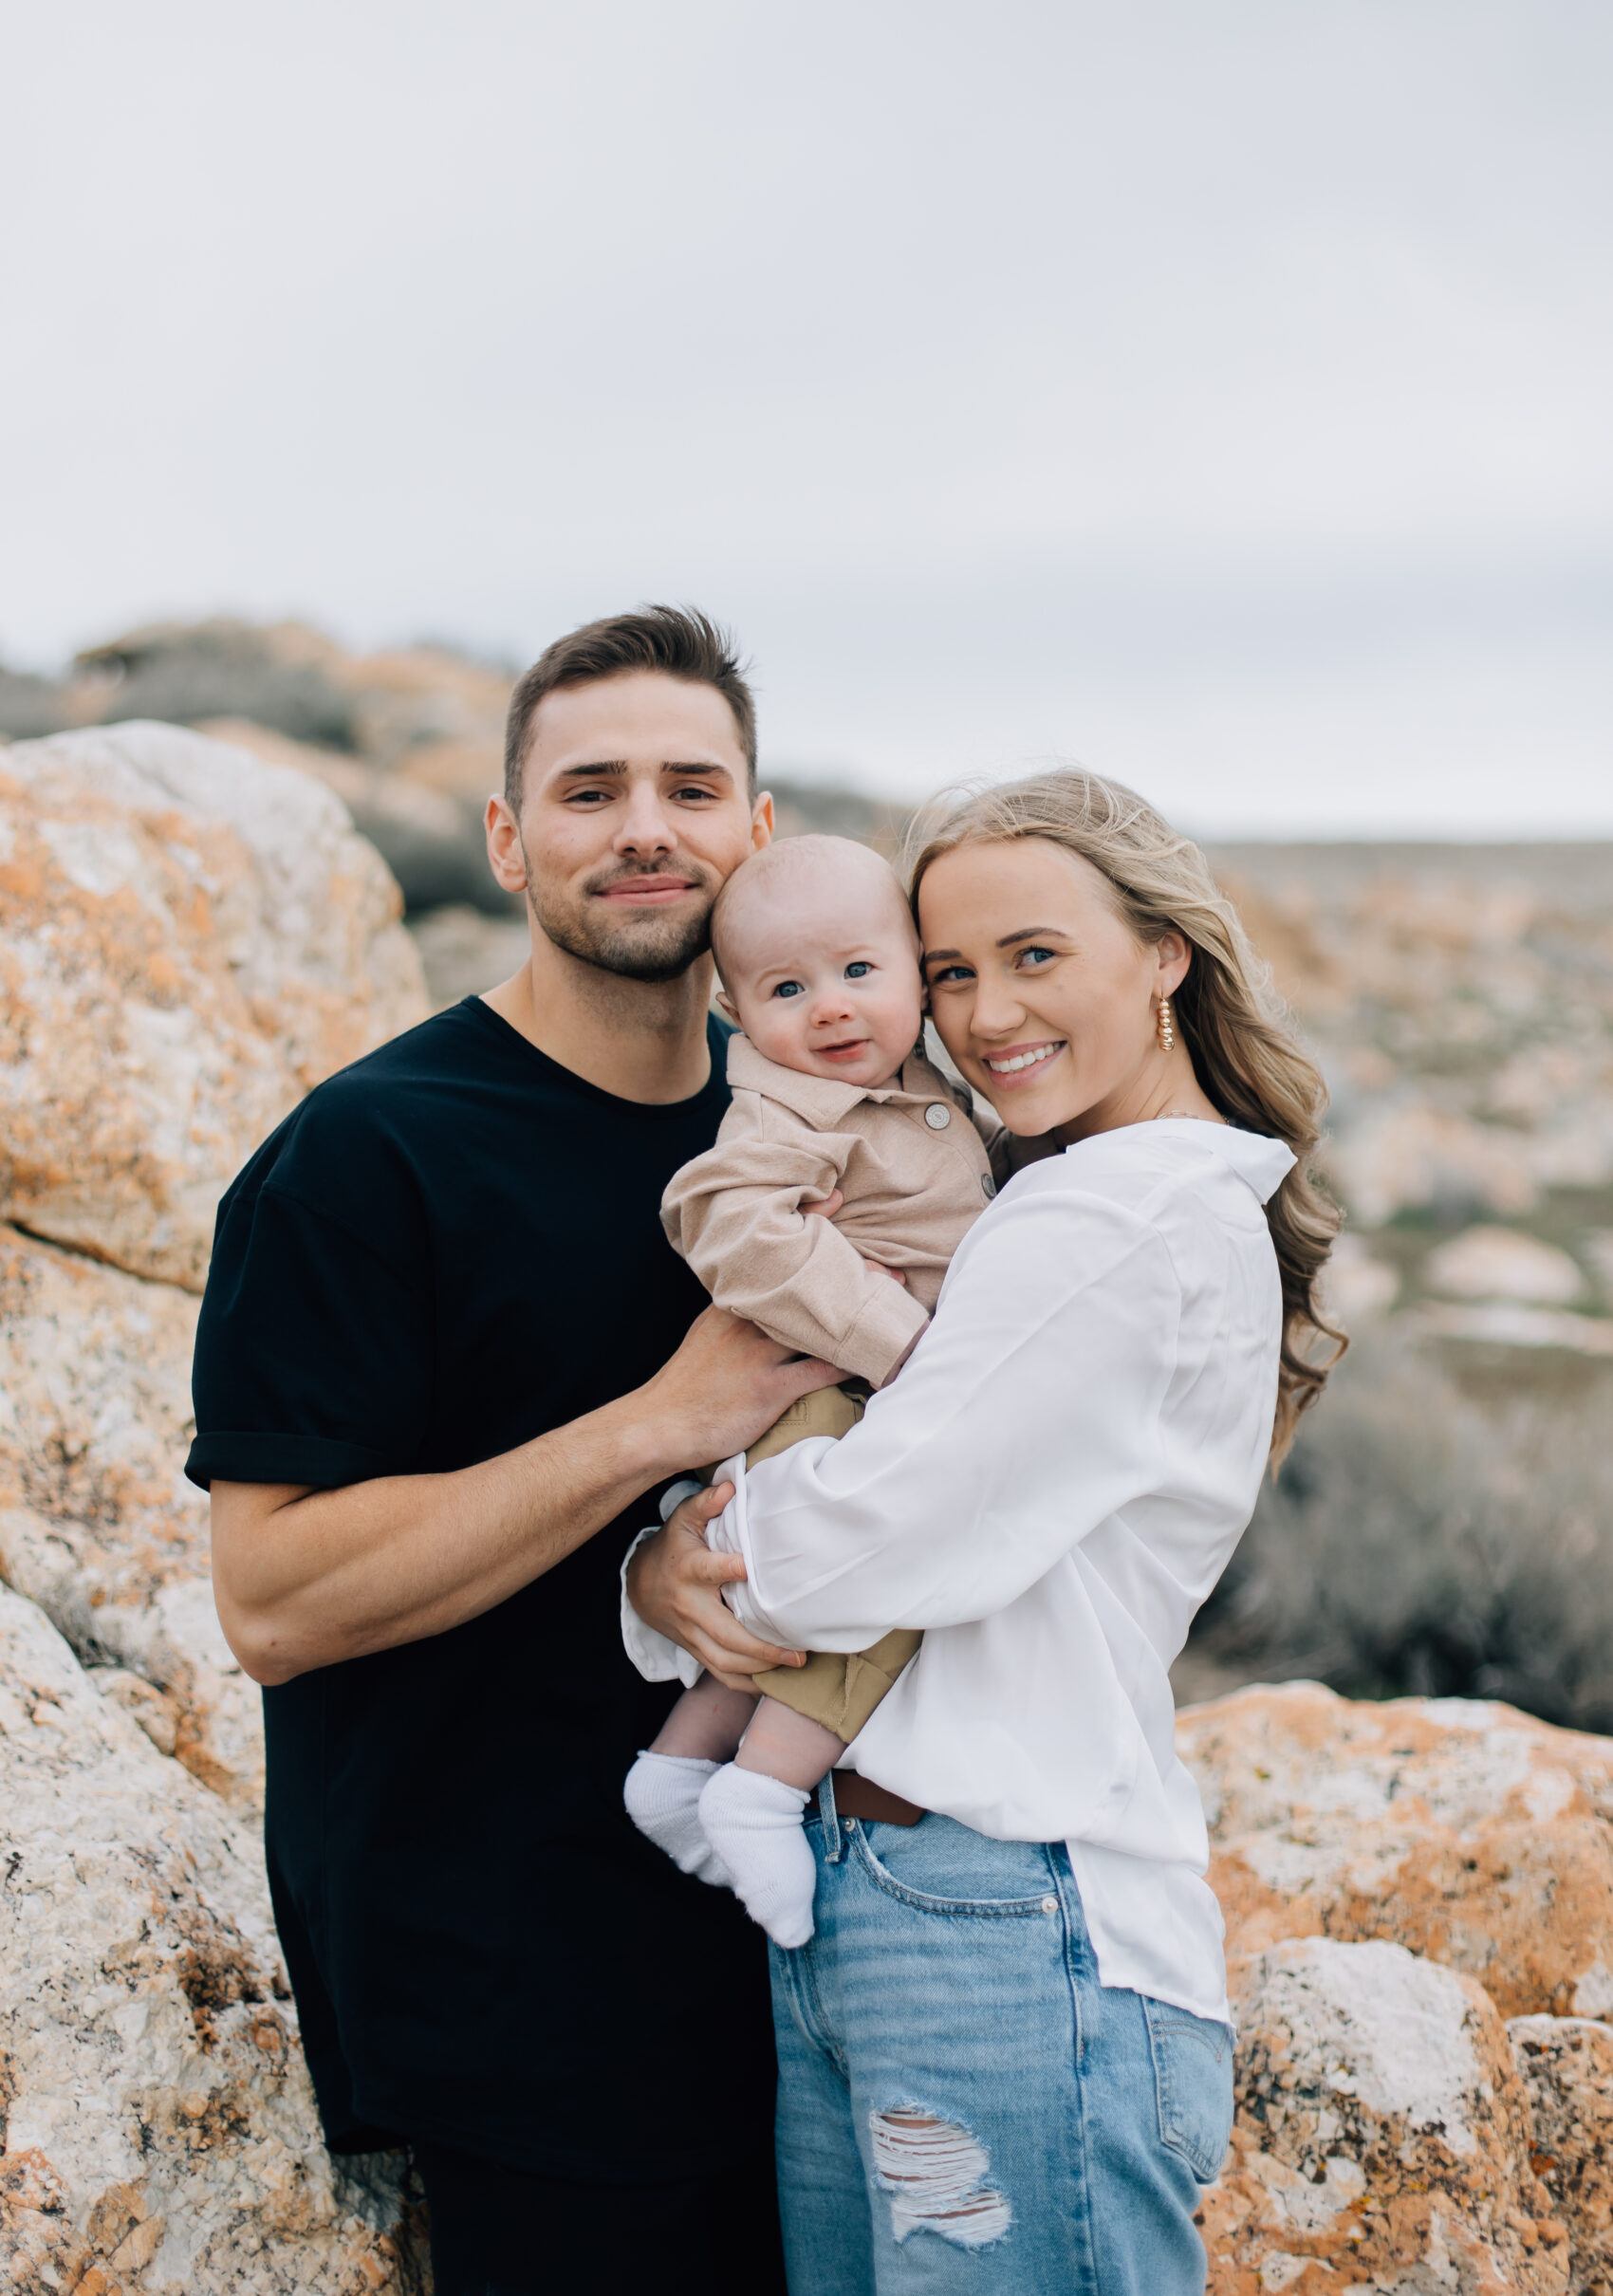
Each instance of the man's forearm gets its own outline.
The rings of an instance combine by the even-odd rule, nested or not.
[[[683,1468],[743,1451],[795,1399],[837,1376],[827,1362],[796,1360],[751,1324],[708,1307],[668,1362],[640,1389],[497,1458],[453,1473],[391,1476],[325,1491],[215,1481],[213,1501],[214,1594],[226,1636],[249,1676],[272,1686],[313,1669],[442,1633],[498,1604],[565,1558],[654,1485]]]
[[[662,1456],[665,1442],[631,1396],[492,1460],[452,1473],[389,1476],[331,1490],[272,1491],[259,1486],[223,1485],[215,1491],[213,1513],[214,1582],[221,1621],[246,1671],[261,1683],[279,1684],[311,1669],[436,1635],[489,1610],[555,1565],[684,1461]]]

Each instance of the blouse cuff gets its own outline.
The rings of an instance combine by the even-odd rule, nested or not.
[[[795,1647],[790,1637],[782,1633],[765,1612],[756,1597],[754,1563],[750,1539],[747,1510],[748,1485],[745,1456],[742,1452],[724,1463],[714,1472],[713,1482],[731,1481],[734,1494],[722,1513],[707,1525],[707,1545],[714,1552],[738,1555],[746,1565],[746,1579],[728,1583],[722,1589],[724,1602],[740,1623],[756,1636],[788,1648]]]
[[[650,1627],[633,1608],[627,1593],[627,1569],[641,1545],[658,1534],[660,1525],[646,1527],[636,1535],[625,1553],[621,1569],[621,1631],[627,1657],[644,1679],[654,1682],[679,1681],[685,1689],[693,1686],[701,1672],[699,1662],[680,1646]],[[703,1487],[690,1479],[673,1486],[661,1502],[663,1523],[683,1498]]]

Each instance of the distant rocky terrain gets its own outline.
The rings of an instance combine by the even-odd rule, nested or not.
[[[1240,846],[1213,855],[1323,1064],[1333,1098],[1323,1166],[1350,1214],[1330,1286],[1355,1343],[1200,1623],[1186,1676],[1196,1690],[1256,1675],[1315,1675],[1354,1693],[1425,1691],[1502,1696],[1560,1722],[1613,1731],[1613,1459],[1604,1436],[1613,1404],[1613,844],[1530,846]]]
[[[308,632],[146,633],[87,656],[65,681],[1,680],[0,988],[0,2285],[28,2296],[238,2296],[429,2289],[420,2222],[399,2158],[330,2163],[320,2144],[262,1873],[258,1703],[218,1632],[207,1579],[205,1501],[183,1481],[190,1352],[216,1196],[255,1143],[320,1076],[517,962],[523,927],[472,883],[478,798],[496,783],[504,674],[422,648],[357,663]],[[1613,1326],[1613,868],[1608,848],[1233,848],[1214,856],[1326,1065],[1336,1099],[1327,1167],[1353,1215],[1334,1290],[1357,1346],[1261,1513],[1180,1674],[1184,1697],[1261,1675],[1318,1675],[1344,1689],[1483,1692],[1362,1703],[1310,1681],[1236,1690],[1181,1713],[1181,1750],[1204,1787],[1241,2026],[1234,2147],[1203,2209],[1214,2296],[1299,2290],[1613,2292],[1613,1741],[1552,1722],[1613,1724],[1613,1571],[1604,1441]],[[892,844],[900,822],[863,799],[791,789],[788,814]],[[398,825],[423,791],[448,813],[412,847]],[[386,842],[414,891],[410,911],[377,850]]]

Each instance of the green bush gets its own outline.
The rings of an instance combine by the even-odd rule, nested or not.
[[[1378,1697],[1410,1694],[1500,1698],[1559,1724],[1613,1732],[1613,1478],[1604,1434],[1613,1398],[1613,1365],[1553,1354],[1452,1347],[1440,1355],[1391,1331],[1373,1331],[1349,1353],[1275,1483],[1266,1486],[1250,1530],[1194,1633],[1196,1655],[1251,1679],[1316,1678],[1349,1695]]]

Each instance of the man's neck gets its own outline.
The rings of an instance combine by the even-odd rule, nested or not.
[[[645,982],[607,972],[568,955],[534,929],[531,955],[520,972],[483,997],[491,1009],[557,1064],[611,1095],[639,1103],[666,1104],[693,1097],[708,1083],[711,1065],[706,1026],[713,975],[710,956],[699,957],[684,973],[667,982]]]

